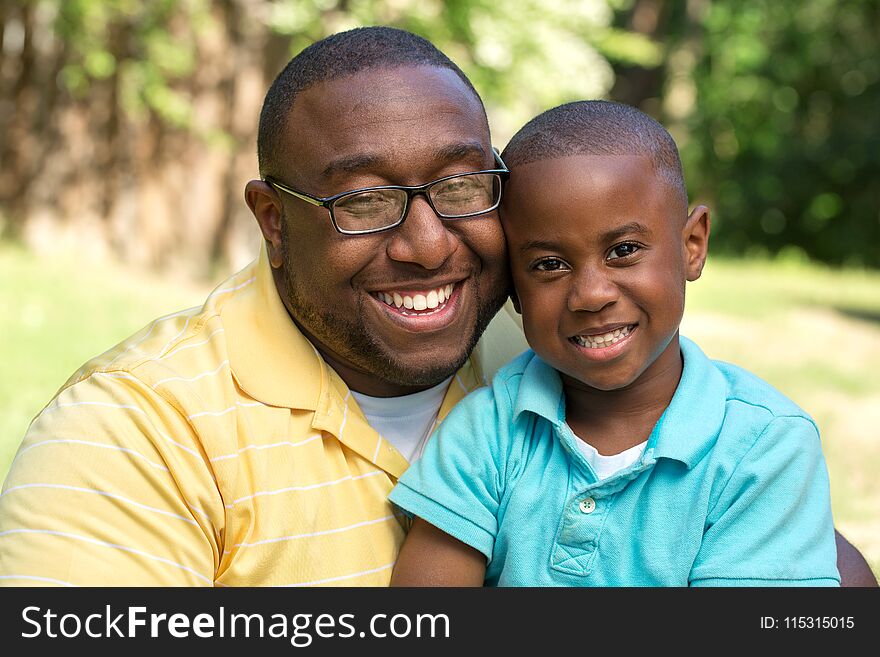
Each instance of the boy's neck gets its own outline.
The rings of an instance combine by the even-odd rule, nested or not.
[[[566,422],[578,437],[591,445],[602,455],[617,454],[647,440],[657,422],[671,401],[680,380],[683,364],[677,336],[659,358],[634,382],[625,388],[608,391],[600,390],[586,386],[574,379],[563,375],[563,385],[566,401]]]

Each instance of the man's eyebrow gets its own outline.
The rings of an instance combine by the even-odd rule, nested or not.
[[[434,158],[441,162],[449,162],[475,156],[485,156],[486,152],[481,142],[477,141],[470,141],[451,144],[449,144],[439,148],[434,151]]]
[[[327,177],[339,172],[352,173],[381,163],[385,160],[377,154],[363,153],[356,154],[342,157],[332,161],[323,169],[322,176]]]
[[[322,176],[327,177],[337,173],[355,173],[361,170],[382,165],[386,162],[388,158],[375,153],[358,153],[341,157],[330,162],[322,171]],[[484,156],[485,150],[482,144],[478,141],[450,144],[433,150],[432,156],[438,163],[445,163],[476,155]]]

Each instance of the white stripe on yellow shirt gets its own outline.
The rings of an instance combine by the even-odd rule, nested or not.
[[[0,494],[0,585],[77,586],[219,585],[224,586],[386,585],[404,533],[403,520],[385,498],[408,463],[369,426],[347,387],[291,322],[279,299],[264,250],[260,259],[219,286],[202,307],[165,316],[81,368],[33,421]],[[472,357],[457,374],[439,413],[442,418],[465,393],[483,383],[483,370]],[[513,345],[505,351],[495,348],[493,368],[524,345],[508,317],[499,329]]]

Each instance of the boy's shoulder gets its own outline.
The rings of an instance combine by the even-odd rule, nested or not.
[[[671,457],[692,467],[710,453],[715,454],[710,462],[736,464],[759,443],[786,446],[798,450],[818,448],[818,429],[810,416],[792,401],[764,380],[741,367],[707,357],[695,343],[681,335],[680,342],[684,365],[679,385],[660,423],[654,447],[657,456]],[[778,454],[789,453],[783,448]]]
[[[812,421],[808,413],[775,387],[755,374],[741,367],[731,363],[719,360],[712,360],[713,365],[717,368],[726,379],[728,386],[728,402],[737,402],[763,408],[774,417],[800,417]]]
[[[696,349],[711,367],[718,372],[724,381],[726,390],[725,397],[728,414],[747,409],[754,411],[757,417],[762,417],[768,422],[780,417],[801,418],[810,423],[815,424],[809,414],[792,400],[768,382],[743,367],[721,360],[710,359],[704,355],[694,343],[686,338],[681,337],[682,349],[685,354]]]

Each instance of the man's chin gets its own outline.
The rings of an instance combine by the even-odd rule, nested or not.
[[[398,386],[418,388],[434,387],[454,375],[466,362],[482,334],[495,314],[502,306],[506,296],[497,298],[488,308],[480,305],[475,318],[467,324],[472,328],[469,334],[459,334],[451,344],[440,343],[432,346],[430,340],[426,337],[423,343],[408,349],[409,358],[405,363],[401,358],[402,350],[384,349],[376,349],[370,353],[383,354],[378,358],[374,358],[365,369],[387,382]]]
[[[369,369],[374,375],[389,383],[402,387],[425,388],[436,386],[452,376],[464,365],[469,355],[469,350],[462,352],[454,357],[448,357],[441,360],[434,358],[428,363],[421,363],[415,366],[411,363],[404,363],[400,361],[399,357],[383,359],[372,363]],[[431,358],[425,354],[418,353],[415,358]]]

